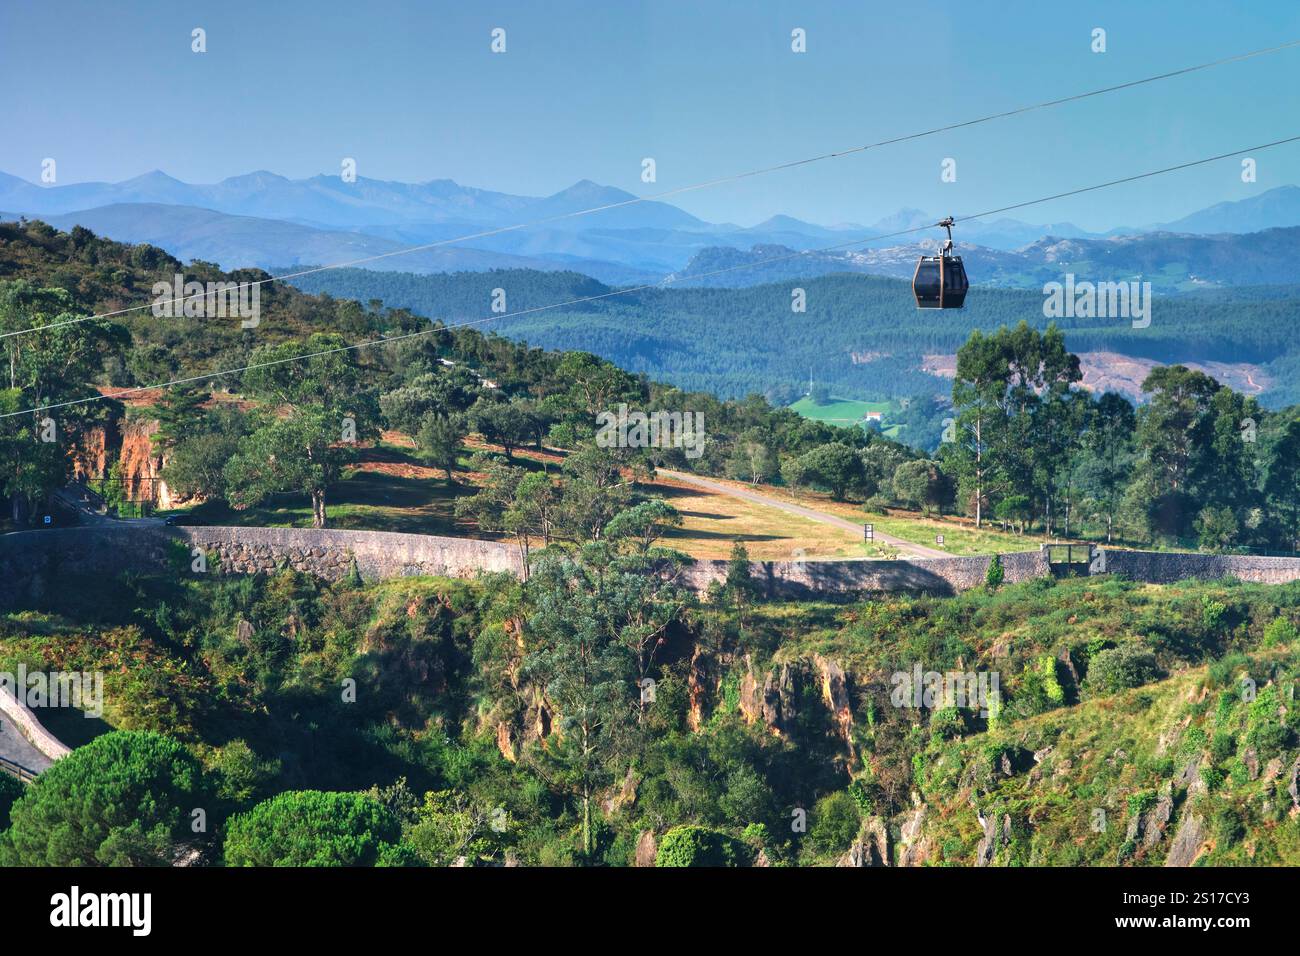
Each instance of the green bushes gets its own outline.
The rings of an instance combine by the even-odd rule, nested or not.
[[[1234,737],[1229,733],[1221,731],[1215,734],[1212,740],[1210,750],[1211,759],[1216,763],[1221,763],[1236,753],[1236,742]]]
[[[700,826],[689,825],[671,828],[659,843],[655,863],[656,867],[736,867],[742,865],[744,857],[743,845],[725,833]]]
[[[1004,581],[1005,573],[1001,559],[1000,554],[994,554],[991,559],[985,574],[985,585],[991,591],[996,590]]]
[[[812,824],[806,839],[811,851],[819,854],[838,853],[846,850],[857,834],[861,824],[858,806],[852,794],[846,790],[830,794],[817,801],[812,811]]]
[[[1089,664],[1085,684],[1092,693],[1105,694],[1140,686],[1153,680],[1160,674],[1154,655],[1142,645],[1132,642],[1113,648],[1100,651],[1093,656]]]
[[[1227,612],[1227,607],[1224,603],[1207,597],[1203,600],[1201,617],[1203,626],[1206,631],[1212,633],[1216,632],[1222,627],[1224,618]]]
[[[13,804],[25,791],[25,785],[15,778],[5,773],[0,773],[0,833],[10,826],[10,810]]]
[[[1280,702],[1276,685],[1270,685],[1259,691],[1254,701],[1250,703],[1245,741],[1247,745],[1254,748],[1262,761],[1276,756],[1292,742],[1293,736],[1291,731],[1279,718]]]
[[[1271,620],[1265,628],[1262,640],[1264,646],[1269,647],[1293,642],[1300,638],[1300,630],[1287,618],[1279,616]]]
[[[411,865],[415,854],[401,842],[401,823],[395,815],[376,801],[361,794],[312,791],[289,791],[263,802],[231,820],[225,842],[225,861],[228,866],[364,866]]]
[[[190,853],[204,851],[209,830],[217,821],[206,821],[206,813],[216,805],[200,764],[180,743],[159,733],[120,731],[98,737],[48,768],[10,808],[11,826],[0,837],[0,866],[107,866],[170,865]]]

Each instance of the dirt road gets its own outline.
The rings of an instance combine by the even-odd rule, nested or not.
[[[752,490],[738,488],[729,484],[692,474],[660,468],[656,470],[660,475],[716,493],[733,497],[774,508],[812,520],[853,531],[861,535],[864,523],[856,523],[840,517],[784,501]],[[947,558],[953,556],[945,552],[903,540],[875,530],[874,541],[894,547],[908,556],[926,558]]]

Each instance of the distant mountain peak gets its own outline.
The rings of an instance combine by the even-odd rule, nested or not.
[[[589,179],[581,179],[570,186],[552,195],[547,199],[589,197],[597,197],[603,199],[632,199],[637,198],[634,194],[618,188],[597,183]]]
[[[221,181],[221,185],[266,184],[282,184],[291,182],[288,178],[276,173],[263,169],[229,177]]]
[[[132,185],[162,183],[180,185],[187,185],[181,181],[159,169],[154,169],[122,182],[121,185]]]

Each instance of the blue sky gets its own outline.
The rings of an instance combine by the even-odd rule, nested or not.
[[[1132,79],[1300,37],[1300,5],[1291,0],[1255,0],[1236,9],[1206,0],[1066,3],[1020,0],[975,3],[781,2],[710,0],[487,2],[315,0],[311,3],[6,0],[0,8],[0,169],[36,182],[43,157],[57,158],[60,183],[127,178],[157,168],[186,181],[207,182],[261,168],[294,177],[337,171],[342,157],[356,157],[361,176],[409,181],[441,178],[506,191],[543,196],[584,177],[637,192],[667,188]],[[873,221],[906,205],[938,214],[971,212],[1300,133],[1300,48],[1089,101],[680,197],[676,203],[703,218],[749,225],[777,212],[824,223]],[[1241,184],[1237,160],[1026,211],[1019,218],[1103,228],[1168,220],[1213,203],[1300,181],[1300,144],[1259,154],[1259,183]],[[640,183],[641,159],[657,160],[658,183]],[[507,54],[489,52],[493,27],[507,30]],[[208,53],[191,53],[190,30],[207,30]],[[1092,28],[1107,29],[1107,53],[1090,52]],[[957,183],[940,183],[940,162],[957,159]],[[808,52],[791,53],[790,31],[806,29]]]

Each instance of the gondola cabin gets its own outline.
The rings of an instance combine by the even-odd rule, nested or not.
[[[954,221],[950,217],[937,224],[948,228],[948,238],[938,256],[919,256],[913,280],[913,290],[917,308],[923,309],[932,308],[962,308],[969,285],[961,257],[952,253],[951,227]]]

